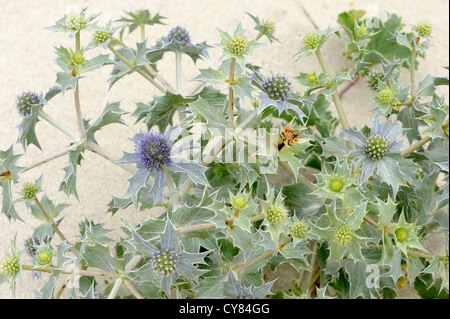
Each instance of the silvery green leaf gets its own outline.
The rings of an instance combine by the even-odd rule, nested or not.
[[[186,174],[188,178],[192,180],[196,184],[205,185],[205,186],[209,185],[208,181],[205,174],[207,168],[203,166],[198,163],[187,160],[179,158],[173,158],[172,163],[169,168],[170,171],[176,173],[181,173]]]
[[[167,250],[171,251],[176,250],[178,249],[180,244],[180,240],[178,232],[174,227],[170,219],[168,218],[167,218],[165,227],[164,232],[160,235],[161,249],[162,250]]]
[[[148,51],[146,56],[150,61],[155,62],[163,58],[164,54],[168,52],[181,52],[187,55],[191,58],[194,63],[196,63],[198,59],[205,58],[209,59],[209,55],[208,50],[211,46],[210,46],[204,42],[199,43],[190,45],[181,45],[178,41],[174,40],[167,42],[167,37],[163,37],[158,40],[154,46],[150,47]]]
[[[133,204],[130,198],[121,198],[115,197],[113,196],[111,201],[108,203],[108,207],[109,207],[107,212],[111,212],[113,215],[119,210],[123,210]]]
[[[209,127],[221,129],[228,126],[228,122],[227,122],[223,113],[223,109],[216,106],[210,105],[208,101],[202,97],[200,95],[197,100],[188,104],[189,106],[189,111],[198,116],[200,116],[207,122]]]
[[[220,280],[223,278],[217,277],[208,277],[199,282],[199,284],[195,287],[194,288],[195,294],[195,298],[198,299],[202,299],[209,298],[207,299],[215,298],[219,298],[223,296],[224,294],[224,283]]]
[[[243,250],[253,249],[255,248],[252,235],[238,226],[234,226],[234,227],[227,229],[226,231],[233,240],[233,244]]]
[[[53,270],[51,275],[44,285],[43,285],[38,294],[39,294],[39,298],[46,299],[53,299],[54,297],[54,290],[58,280],[61,273],[61,271],[59,270]]]
[[[360,262],[356,262],[347,259],[341,262],[349,276],[350,289],[349,296],[350,299],[357,299],[359,296],[365,299],[369,299],[379,295],[374,288],[369,288],[366,284],[366,279],[371,274],[367,270],[367,264]]]
[[[284,196],[286,196],[286,205],[292,208],[298,218],[300,218],[313,215],[317,213],[322,205],[322,203],[318,200],[317,196],[313,195],[311,191],[306,186],[301,183],[296,183],[296,184],[285,186],[282,191]]]
[[[193,80],[215,84],[226,84],[228,79],[228,76],[221,71],[209,68],[207,69],[199,69],[200,74],[196,76]]]
[[[412,51],[414,50],[411,43],[410,39],[408,38],[406,34],[398,32],[400,33],[395,34],[397,35],[393,34],[393,35],[398,43],[403,46],[407,47],[410,51]]]
[[[77,166],[80,165],[81,161],[83,158],[82,154],[84,150],[84,145],[82,144],[73,149],[70,149],[68,153],[69,155],[69,165],[64,168],[65,176],[59,187],[59,191],[63,191],[67,196],[74,195],[78,200],[78,195],[76,185],[76,180]]]
[[[66,264],[74,260],[76,258],[73,256],[67,256],[66,253],[68,249],[73,246],[68,245],[66,241],[62,241],[62,242],[57,245],[56,244],[57,250],[57,254],[56,252],[58,267],[57,269],[63,271],[67,269],[68,268]]]
[[[92,246],[97,243],[102,244],[106,244],[110,242],[114,242],[115,241],[105,235],[112,230],[108,229],[104,229],[103,224],[95,224],[91,221],[86,220],[80,224],[81,241],[87,245]]]
[[[55,204],[48,198],[46,194],[44,194],[41,199],[40,202],[41,205],[44,209],[48,216],[49,216],[53,219],[56,219],[62,211],[66,208],[70,206],[70,204],[59,204],[55,206]],[[46,219],[43,215],[39,208],[34,204],[32,204],[31,207],[31,211],[33,216],[38,219],[42,221],[46,221]]]
[[[406,107],[401,109],[397,117],[398,120],[403,124],[403,128],[407,129],[405,131],[405,135],[410,143],[417,139],[420,136],[419,127],[425,125],[425,123],[419,119],[427,113],[417,109],[417,108],[413,106],[411,107]]]
[[[17,141],[21,143],[25,151],[28,145],[33,144],[41,150],[41,146],[36,135],[35,128],[36,125],[39,120],[39,112],[42,108],[42,105],[33,105],[31,108],[31,113],[28,115],[22,118],[22,121],[18,127],[17,125],[18,131],[18,139]]]
[[[80,67],[80,73],[84,73],[92,71],[97,69],[101,67],[107,62],[109,61],[109,54],[104,54],[106,55],[101,54],[91,59],[84,64]]]
[[[242,101],[244,101],[246,97],[247,98],[251,100],[252,100],[252,95],[253,87],[252,87],[250,78],[246,76],[243,76],[236,79],[234,84],[229,86],[233,89],[233,90],[236,97],[237,97]]]
[[[57,78],[55,83],[60,87],[63,95],[69,89],[76,89],[78,80],[81,77],[78,75],[75,76],[70,73],[64,72],[58,72],[57,74]]]
[[[82,253],[83,257],[87,263],[88,266],[93,267],[99,268],[108,271],[122,271],[125,269],[123,260],[112,256],[109,247],[97,243],[93,246],[86,246]]]
[[[112,103],[108,103],[102,112],[102,113],[95,122],[91,125],[89,127],[86,131],[86,137],[90,139],[96,143],[94,134],[101,129],[106,126],[114,123],[126,125],[126,122],[122,118],[123,115],[128,113],[120,108],[120,102],[114,102]]]
[[[187,203],[184,203],[174,210],[171,216],[171,220],[174,226],[178,227],[189,225],[193,225],[199,223],[204,223],[215,217],[215,209],[217,206],[215,196],[214,194],[210,194],[205,187],[205,189],[202,197],[199,202],[191,206]]]
[[[14,201],[12,197],[12,183],[17,183],[19,178],[19,174],[26,169],[23,167],[17,166],[16,162],[22,155],[14,154],[13,145],[11,145],[6,151],[0,150],[0,185],[2,188],[2,205],[1,212],[4,213],[9,220],[12,218],[15,220],[22,220],[15,209],[14,205]]]

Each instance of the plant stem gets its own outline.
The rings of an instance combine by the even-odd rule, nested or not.
[[[415,74],[416,62],[416,53],[417,55],[415,48],[413,48],[412,51],[410,66],[410,71],[411,91],[411,101],[414,101],[415,96],[416,92]],[[417,45],[420,41],[420,37],[418,37],[414,40]]]
[[[44,120],[53,126],[76,142],[77,142],[81,139],[73,133],[51,117],[46,113],[42,110],[40,110],[38,116],[43,120]]]
[[[401,156],[404,157],[405,157],[412,153],[424,145],[432,140],[432,138],[428,136],[418,141],[402,151],[401,152]],[[447,119],[445,123],[441,126],[444,131],[448,128],[449,124],[449,119]]]
[[[150,76],[132,63],[130,62],[125,58],[110,44],[108,44],[108,47],[115,56],[129,67],[130,69],[135,71],[142,76],[151,83],[164,94],[167,90],[158,83]]]
[[[339,98],[342,98],[343,95],[358,82],[360,78],[359,75],[355,75],[352,79],[339,93]]]
[[[124,282],[125,285],[130,291],[137,299],[144,299],[144,298],[135,287],[131,281],[127,278],[125,278],[123,282]]]
[[[236,58],[232,57],[231,60],[230,67],[230,71],[229,75],[228,82],[230,86],[229,90],[229,127],[234,130],[234,90],[231,86],[234,85],[235,80],[234,77]]]
[[[23,172],[29,171],[30,170],[34,168],[49,162],[53,160],[63,156],[67,154],[69,150],[67,149],[65,149],[61,151],[47,157],[37,162],[32,164],[26,168]]]
[[[55,232],[60,238],[61,240],[66,242],[68,244],[72,246],[68,249],[70,249],[74,255],[78,257],[79,253],[67,239],[64,235],[59,229],[57,225],[54,222],[52,217],[47,214],[47,213],[36,196],[35,195],[34,200],[34,201],[36,205],[39,209],[46,220],[47,222],[51,222],[52,223],[52,227]]]
[[[338,93],[336,92],[332,94],[332,98],[336,108],[341,124],[344,129],[350,129],[350,125],[349,124]],[[316,49],[316,55],[323,71],[324,72],[329,74],[329,72],[326,64],[320,49]],[[353,143],[349,142],[349,147],[352,151],[353,150],[355,149],[355,145]]]
[[[178,51],[175,52],[176,68],[176,77],[177,89],[177,93],[180,94],[182,93],[182,52]]]
[[[206,224],[201,224],[185,226],[179,228],[179,234],[180,236],[187,233],[197,231],[210,229],[214,229],[216,228],[216,224],[212,223],[204,223]]]
[[[134,174],[135,170],[134,167],[128,164],[120,163],[118,163],[116,157],[112,154],[106,150],[104,149],[99,145],[91,141],[87,141],[86,146],[87,149],[96,154],[108,160],[122,168],[130,173]]]
[[[123,282],[123,278],[122,277],[118,277],[115,281],[112,289],[110,293],[107,298],[108,299],[114,299],[116,296]]]
[[[68,275],[76,273],[77,275],[84,276],[99,276],[110,277],[114,277],[118,274],[115,272],[101,272],[86,270],[76,269],[72,271],[61,271],[62,274],[68,274]],[[54,270],[54,268],[50,266],[46,266],[41,268],[36,268],[35,269],[33,265],[22,264],[21,266],[23,270],[36,271],[48,273],[52,273]]]
[[[237,273],[241,272],[244,269],[254,265],[260,261],[261,261],[273,255],[274,251],[273,250],[269,250],[267,251],[261,255],[243,264],[239,265],[234,268],[234,271]],[[285,242],[279,245],[278,250],[282,250],[284,246],[288,244],[292,239],[292,236],[288,236],[288,237]]]
[[[146,38],[145,31],[145,23],[140,23],[141,40],[142,43]]]
[[[83,140],[86,134],[85,129],[83,122],[83,119],[81,110],[79,92],[79,80],[77,80],[76,85],[74,90],[74,94],[75,106],[77,118],[78,127],[80,134],[80,138]],[[81,49],[80,31],[78,31],[75,36],[75,52],[77,52],[78,53]]]

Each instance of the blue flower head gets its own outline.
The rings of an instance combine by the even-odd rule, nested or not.
[[[174,40],[178,42],[183,46],[187,46],[192,45],[190,35],[188,31],[184,28],[180,26],[177,26],[170,31],[167,37],[167,41],[170,42]]]
[[[291,82],[289,82],[287,77],[283,75],[279,75],[275,76],[272,76],[266,79],[263,84],[263,87],[270,98],[274,100],[279,100],[286,101],[292,89],[291,86]]]
[[[31,114],[31,109],[32,105],[40,104],[39,96],[36,93],[28,91],[29,92],[24,92],[20,95],[17,96],[16,105],[19,113],[24,117],[30,114]]]
[[[161,133],[147,132],[138,135],[134,142],[136,146],[136,152],[138,155],[139,161],[138,165],[142,166],[141,167],[151,171],[155,169],[157,171],[161,171],[164,167],[168,167],[172,163],[171,156],[171,152],[173,143]]]

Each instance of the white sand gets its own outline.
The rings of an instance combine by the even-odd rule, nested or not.
[[[427,51],[428,58],[417,73],[417,78],[421,79],[428,73],[446,77],[449,72],[441,67],[449,65],[448,1],[436,0],[381,1],[355,0],[316,1],[292,0],[273,1],[265,0],[164,0],[81,1],[67,0],[24,0],[18,1],[0,0],[0,17],[2,33],[0,37],[0,110],[2,115],[0,127],[0,149],[4,150],[17,140],[17,125],[21,122],[14,105],[16,96],[25,90],[44,92],[53,85],[58,68],[54,62],[55,57],[54,46],[74,46],[65,34],[52,32],[42,29],[51,25],[72,9],[88,6],[88,14],[103,12],[98,19],[101,25],[120,18],[123,10],[129,11],[147,7],[153,14],[158,12],[167,18],[165,26],[156,25],[149,33],[151,44],[178,24],[188,28],[194,42],[207,41],[210,45],[220,42],[216,27],[231,32],[240,20],[251,35],[255,33],[252,20],[244,12],[275,20],[277,25],[277,35],[283,43],[268,46],[250,58],[251,62],[264,68],[264,73],[284,73],[291,77],[298,75],[300,71],[306,72],[319,71],[319,66],[313,57],[294,63],[293,56],[301,46],[301,36],[314,29],[302,10],[301,4],[305,5],[320,29],[335,25],[338,13],[352,8],[365,9],[370,12],[376,12],[384,19],[389,11],[401,15],[406,26],[425,19],[433,23],[432,47]],[[127,188],[128,173],[90,152],[86,152],[77,176],[80,203],[73,198],[68,199],[57,189],[64,175],[63,168],[67,162],[65,157],[23,174],[20,182],[28,182],[43,174],[43,187],[50,198],[57,203],[67,202],[73,205],[65,210],[65,217],[60,226],[61,230],[71,240],[76,240],[78,235],[78,222],[86,218],[97,223],[105,223],[108,228],[116,229],[120,215],[134,223],[147,217],[144,213],[136,214],[131,208],[111,218],[106,212],[111,196],[122,197]],[[119,81],[109,92],[107,82],[111,68],[107,67],[98,72],[91,73],[80,83],[83,117],[95,119],[107,103],[122,100],[121,107],[130,112],[135,111],[135,102],[149,102],[153,94],[158,95],[158,91],[136,73]],[[9,222],[4,215],[0,213],[0,260],[4,255],[3,246],[9,247],[10,241],[16,233],[18,248],[22,247],[24,239],[31,235],[35,226],[39,225],[22,202],[15,206],[25,222]],[[31,145],[26,156],[20,160],[20,164],[27,165],[63,149],[70,140],[45,123],[41,122],[37,126],[37,132],[44,152]],[[350,123],[359,127],[367,122],[372,104],[367,100],[372,94],[361,80],[342,100]],[[123,150],[132,149],[128,138],[144,126],[140,124],[131,128],[113,125],[98,134],[97,139],[102,146],[117,156],[121,156]],[[69,91],[66,95],[55,97],[45,109],[49,114],[76,132],[73,92]],[[336,36],[323,47],[324,56],[333,72],[342,62],[342,46]],[[28,271],[24,277],[24,285],[17,284],[17,298],[33,298],[35,289],[40,289],[43,283],[32,279]],[[175,85],[174,55],[168,54],[158,66],[161,73],[169,82]],[[198,73],[189,58],[183,57],[184,92],[188,92],[196,85],[189,80]],[[6,283],[0,286],[0,298],[12,298]],[[126,41],[132,45],[140,34],[136,30]],[[212,49],[211,54],[214,63],[220,50]],[[198,61],[198,67],[208,67],[209,61]],[[129,116],[125,120],[132,126],[135,119]],[[81,39],[84,46],[89,39],[85,34]],[[15,152],[22,152],[21,145],[15,145]],[[16,185],[14,191],[19,192],[21,185]],[[118,238],[121,232],[116,232],[112,237]],[[408,82],[408,73],[403,78]]]

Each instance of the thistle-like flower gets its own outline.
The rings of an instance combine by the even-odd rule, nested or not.
[[[317,181],[317,190],[313,193],[321,198],[328,198],[332,199],[337,198],[344,199],[347,189],[353,185],[355,181],[351,176],[351,170],[348,165],[346,160],[340,164],[335,166],[334,171],[330,173],[325,170],[319,174],[316,175]]]
[[[38,94],[28,91],[29,92],[24,92],[20,95],[18,95],[16,100],[16,104],[19,114],[23,116],[24,117],[31,114],[31,109],[33,105],[36,105],[41,104],[40,101]]]
[[[207,181],[204,172],[207,169],[193,161],[176,156],[190,146],[186,143],[177,148],[173,148],[174,140],[178,139],[183,130],[179,128],[170,127],[165,134],[154,132],[142,132],[136,135],[131,139],[135,146],[135,151],[131,153],[124,152],[124,156],[117,161],[123,163],[132,163],[137,164],[138,169],[129,181],[131,182],[127,193],[132,199],[135,205],[139,197],[141,189],[145,189],[146,198],[148,203],[156,204],[163,199],[167,173],[183,173],[195,183],[201,183],[207,186]],[[152,187],[147,187],[147,182],[151,175],[154,178]]]
[[[259,103],[258,111],[263,112],[267,107],[273,106],[277,109],[279,114],[280,114],[289,109],[295,111],[299,116],[301,118],[305,117],[304,113],[300,109],[301,104],[292,94],[292,84],[285,75],[264,76],[256,71],[251,82],[262,91],[258,95]]]
[[[421,227],[416,226],[417,219],[414,223],[408,223],[405,218],[404,213],[402,213],[397,223],[396,224],[392,224],[388,227],[394,231],[394,239],[398,248],[408,257],[408,248],[423,250],[426,250],[422,245],[418,236],[417,237],[417,233]]]
[[[36,245],[36,250],[34,258],[34,267],[39,268],[44,267],[51,264],[53,256],[54,256],[55,252],[50,246],[48,243],[43,243],[37,246]]]
[[[299,239],[303,239],[307,236],[310,229],[306,221],[297,219],[298,218],[294,218],[289,228],[290,229],[290,233],[294,238]]]
[[[167,41],[169,42],[176,41],[182,46],[187,46],[192,45],[191,40],[191,38],[189,32],[184,28],[180,26],[178,26],[170,30],[170,31],[167,37]]]
[[[356,150],[352,151],[350,155],[355,159],[354,167],[357,168],[361,167],[362,174],[361,177],[363,183],[374,174],[375,170],[380,177],[388,182],[393,180],[395,176],[392,176],[392,167],[398,170],[397,158],[403,146],[403,137],[396,139],[402,133],[403,129],[390,120],[383,123],[377,118],[370,120],[371,124],[370,134],[367,136],[360,131],[356,131],[352,129],[343,130],[345,139],[352,142],[356,145]]]
[[[136,146],[135,150],[139,157],[139,166],[146,169],[151,171],[153,170],[160,171],[171,164],[171,156],[172,142],[169,140],[163,134],[157,133],[149,132],[141,134],[139,138],[135,140]]]
[[[34,236],[27,238],[24,242],[24,244],[25,250],[28,255],[33,258],[35,257],[37,251],[37,247],[41,245],[43,243],[47,244],[49,241],[49,237],[47,236],[46,235],[42,241],[41,241],[39,237],[36,236],[32,237]]]
[[[20,263],[18,258],[14,256],[9,256],[5,258],[1,262],[0,266],[3,272],[7,275],[12,277],[13,276],[17,274],[20,270]]]
[[[143,256],[148,262],[138,270],[132,272],[138,277],[145,277],[145,280],[150,280],[156,284],[168,295],[171,293],[170,289],[173,282],[180,278],[180,280],[198,280],[198,277],[208,271],[199,269],[197,265],[205,263],[204,258],[209,252],[195,253],[189,253],[184,250],[177,231],[172,224],[168,217],[166,223],[164,230],[159,237],[159,242],[154,244],[146,240],[140,236],[134,227],[133,227],[124,220],[124,226],[132,233],[127,241],[136,248],[135,253]]]
[[[326,223],[325,220],[321,226],[311,224],[311,234],[321,239],[327,239],[331,241],[330,250],[330,258],[339,261],[343,258],[347,251],[354,260],[363,260],[364,258],[361,252],[361,246],[366,243],[366,238],[361,237],[357,232],[363,222],[363,219],[366,214],[367,201],[365,202],[355,208],[349,215],[345,214],[343,208],[337,206],[337,202],[336,200],[327,207],[327,212],[326,216],[328,219]]]
[[[86,21],[84,19],[84,14],[74,13],[72,12],[66,16],[65,19],[65,26],[68,28],[66,29],[75,30],[73,31],[78,30],[85,26],[86,25]]]

